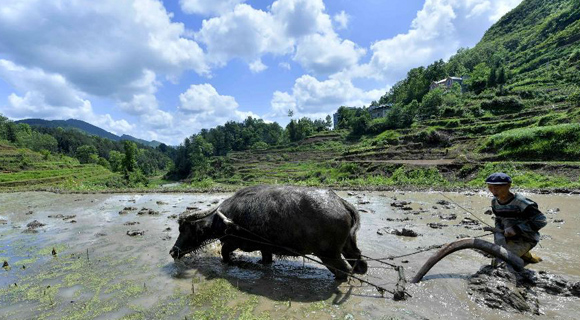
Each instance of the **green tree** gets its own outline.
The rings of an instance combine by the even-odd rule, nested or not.
[[[333,125],[333,121],[331,116],[329,115],[327,115],[325,119],[326,123],[326,127],[329,131],[330,129],[330,127],[331,129]]]
[[[350,108],[345,106],[341,106],[337,111],[338,117],[338,129],[350,129],[352,125],[352,121],[353,121],[356,115],[356,111],[354,108]]]
[[[8,142],[16,143],[18,139],[17,138],[16,130],[16,126],[14,123],[8,122],[10,123],[6,123],[6,140],[10,141]]]
[[[491,71],[485,62],[483,62],[477,65],[476,65],[470,75],[470,78],[466,80],[469,89],[473,91],[478,94],[483,91],[486,87],[488,78]]]
[[[578,88],[569,96],[569,100],[573,106],[580,107],[580,88]]]
[[[99,157],[97,163],[99,165],[109,170],[111,170],[111,168],[110,164],[105,158]]]
[[[209,143],[200,135],[192,136],[192,142],[190,145],[189,157],[191,165],[191,172],[190,176],[194,179],[201,180],[206,179],[210,170],[209,158],[213,153],[213,146]]]
[[[431,90],[428,94],[423,97],[423,101],[421,102],[420,107],[417,113],[417,117],[421,119],[426,119],[433,115],[439,114],[439,108],[443,103],[443,91],[438,88],[437,89]]]
[[[124,149],[124,157],[122,163],[123,170],[126,172],[133,172],[137,170],[138,168],[136,159],[138,150],[137,145],[133,142],[126,140],[123,141]]]
[[[314,123],[308,118],[306,117],[302,117],[304,118],[299,119],[296,126],[296,137],[295,135],[296,140],[294,141],[299,141],[304,139],[309,136],[314,132]]]
[[[91,145],[84,145],[77,148],[75,155],[81,164],[95,163],[98,161],[97,151],[95,147]]]
[[[371,123],[370,116],[368,113],[359,116],[354,119],[352,127],[352,133],[355,135],[361,135],[366,133],[369,127],[370,121]]]
[[[114,172],[121,172],[123,168],[123,163],[124,157],[123,153],[120,152],[115,150],[111,150],[109,154],[109,161],[111,169]]]
[[[495,68],[491,68],[489,74],[488,73],[487,86],[488,88],[492,88],[496,86],[497,82],[496,84],[497,77],[496,70]]]

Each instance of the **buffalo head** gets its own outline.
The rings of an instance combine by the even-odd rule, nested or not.
[[[219,238],[218,230],[215,230],[213,222],[215,214],[215,209],[199,213],[185,213],[181,214],[178,220],[180,233],[175,243],[169,253],[175,259],[181,259],[186,253],[195,252],[214,239]]]

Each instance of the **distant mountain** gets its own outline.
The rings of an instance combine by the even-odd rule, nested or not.
[[[120,137],[103,129],[83,121],[74,119],[62,120],[27,119],[15,121],[17,123],[24,123],[31,126],[56,128],[59,127],[69,129],[76,129],[86,133],[115,141],[128,140],[136,142],[145,145],[145,146],[156,147],[161,144],[161,142],[155,141],[148,141],[136,138],[129,135],[123,135]]]
[[[147,146],[156,147],[161,144],[163,144],[161,142],[153,140],[154,141],[148,141],[134,137],[129,135],[123,134],[120,138],[120,140],[128,140],[136,142]]]

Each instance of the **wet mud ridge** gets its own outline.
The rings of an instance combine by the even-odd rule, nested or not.
[[[554,275],[544,271],[537,272],[527,269],[520,272],[513,272],[504,267],[496,268],[488,265],[481,268],[477,273],[470,277],[468,286],[470,295],[479,303],[494,309],[498,309],[509,311],[526,312],[536,314],[542,314],[541,309],[541,303],[538,297],[541,294],[546,294],[565,297],[580,297],[580,282],[572,282],[565,279],[560,276]]]

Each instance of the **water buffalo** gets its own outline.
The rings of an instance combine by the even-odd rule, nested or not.
[[[200,214],[182,214],[178,220],[180,234],[170,253],[175,260],[188,253],[194,252],[212,240],[220,239],[222,245],[221,254],[224,262],[230,262],[230,255],[236,248],[248,252],[259,250],[262,255],[262,263],[267,264],[271,263],[273,254],[284,256],[297,256],[305,254],[312,254],[318,257],[339,280],[345,279],[351,270],[342,258],[341,253],[351,266],[354,273],[364,274],[367,270],[367,264],[361,257],[361,253],[356,242],[356,233],[359,228],[359,214],[353,206],[330,190],[288,186],[252,186],[240,190],[217,207]]]

